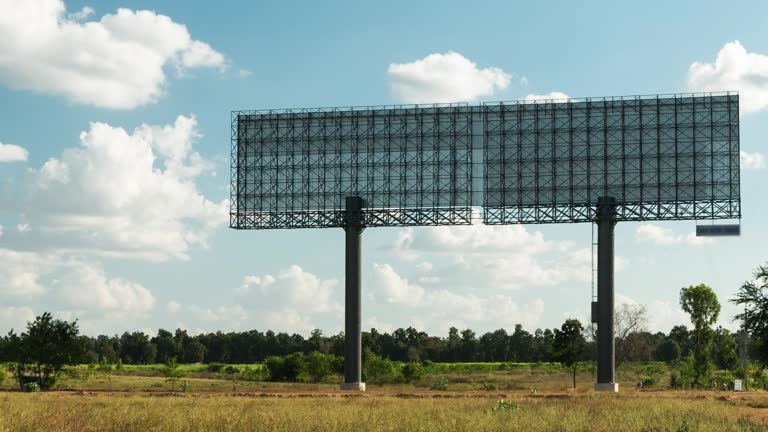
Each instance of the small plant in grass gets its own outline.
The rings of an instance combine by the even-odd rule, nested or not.
[[[28,382],[23,385],[23,391],[28,392],[40,392],[40,387],[38,383],[36,382]]]
[[[442,376],[432,381],[430,388],[430,390],[437,391],[447,391],[448,389],[448,381],[446,377]]]
[[[531,387],[530,390],[530,394],[533,395],[537,394],[538,390],[534,387]]]
[[[497,390],[497,386],[495,384],[491,383],[484,383],[486,382],[482,383],[483,390],[488,391],[495,391]]]
[[[519,405],[510,401],[509,401],[503,399],[498,401],[496,405],[493,409],[494,412],[498,412],[511,413],[519,409]]]
[[[166,378],[165,382],[176,382],[182,375],[178,369],[178,365],[175,357],[171,357],[165,364],[162,370],[162,372]]]
[[[189,382],[186,378],[181,384],[181,390],[186,393],[187,392],[189,391],[191,387]]]
[[[121,359],[119,357],[115,365],[115,369],[119,371],[123,369],[123,363]]]

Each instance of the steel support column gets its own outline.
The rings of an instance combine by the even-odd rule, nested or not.
[[[361,326],[361,235],[364,228],[362,210],[365,203],[361,197],[346,197],[346,216],[345,235],[346,239],[345,252],[345,365],[344,370],[345,380],[341,387],[342,390],[365,390],[365,383],[361,383],[361,351],[362,347]]]
[[[616,200],[612,197],[600,197],[598,201],[596,222],[598,231],[598,243],[597,314],[597,382],[595,386],[595,391],[618,391],[618,385],[615,381],[615,352],[614,329],[614,227],[616,223]]]

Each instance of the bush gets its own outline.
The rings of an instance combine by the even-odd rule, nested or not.
[[[396,363],[389,359],[381,357],[370,352],[365,358],[366,360],[363,366],[363,379],[374,384],[388,384],[401,382],[403,381],[402,374],[400,374]]]
[[[683,360],[678,362],[677,362],[670,375],[670,386],[673,388],[684,389],[691,388],[694,383],[694,375],[691,363],[689,360]]]
[[[222,363],[218,363],[214,362],[215,363],[210,363],[207,367],[207,371],[213,373],[218,373],[222,371],[222,369],[226,366]]]
[[[434,380],[430,386],[430,390],[439,391],[447,391],[448,389],[448,381],[446,377],[442,376]]]
[[[497,390],[497,386],[495,384],[491,383],[484,383],[486,382],[482,383],[483,390],[488,391],[495,391]]]
[[[286,381],[293,382],[298,381],[300,375],[306,371],[306,363],[303,353],[294,353],[283,357],[272,356],[266,359],[265,363],[268,371],[270,381]]]
[[[0,370],[0,384],[2,384],[8,377],[7,373],[3,371]]]
[[[646,377],[642,377],[641,381],[643,388],[651,387],[656,385],[659,381],[654,377],[648,376],[644,376]]]
[[[42,390],[41,389],[40,385],[36,382],[28,382],[23,385],[23,391],[28,392],[39,392]]]
[[[230,375],[239,373],[242,371],[236,367],[231,365],[227,365],[227,366],[223,368],[223,372]]]
[[[258,382],[267,380],[269,378],[268,371],[264,368],[260,368],[252,369],[247,366],[244,372],[243,371],[242,379],[246,381],[256,381]]]
[[[313,382],[320,382],[327,376],[332,374],[334,370],[334,356],[330,354],[324,354],[316,351],[309,354],[306,361],[308,374]]]
[[[403,365],[401,372],[403,377],[406,382],[412,382],[417,381],[423,377],[425,373],[425,368],[422,364],[415,362],[410,362]]]

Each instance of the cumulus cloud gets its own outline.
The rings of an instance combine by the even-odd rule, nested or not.
[[[54,304],[58,308],[69,310],[73,317],[103,319],[132,319],[144,316],[154,308],[155,299],[149,289],[137,283],[118,278],[108,277],[99,265],[81,259],[55,254],[23,252],[0,248],[0,261],[4,262],[0,270],[0,302],[7,304],[22,303],[26,305],[33,303],[37,305]]]
[[[36,229],[15,241],[19,248],[95,254],[105,256],[125,256],[162,261],[171,258],[186,259],[191,245],[205,245],[208,234],[213,228],[226,222],[227,201],[213,202],[204,197],[197,188],[195,179],[211,168],[210,164],[191,148],[198,136],[196,117],[179,116],[172,125],[156,126],[142,125],[131,132],[103,123],[92,123],[89,130],[80,134],[80,147],[65,149],[60,157],[50,159],[38,169],[30,170],[22,199],[5,196],[6,206],[21,213]]]
[[[510,296],[497,294],[486,296],[446,289],[426,289],[410,282],[399,274],[388,264],[374,264],[373,269],[375,282],[372,287],[376,299],[382,298],[389,303],[394,303],[406,308],[418,318],[420,328],[424,328],[433,331],[444,331],[445,324],[480,328],[484,327],[509,328],[519,323],[531,327],[538,323],[544,310],[544,303],[540,298],[524,304],[519,304]]]
[[[339,284],[337,279],[322,279],[296,265],[293,265],[275,275],[250,275],[245,277],[242,285],[236,290],[240,295],[241,301],[257,320],[256,325],[266,328],[303,332],[308,332],[316,327],[313,320],[326,314],[339,319],[343,314],[343,308],[336,298],[336,291]]]
[[[654,243],[658,245],[690,245],[695,246],[712,243],[712,239],[704,237],[698,237],[693,233],[689,233],[685,235],[677,234],[672,230],[668,228],[664,228],[654,224],[648,223],[643,223],[636,228],[635,239],[642,241],[646,241]]]
[[[439,276],[441,283],[459,286],[468,286],[513,289],[532,286],[551,286],[570,281],[588,281],[590,277],[590,260],[583,260],[584,252],[575,248],[570,242],[546,241],[540,231],[530,232],[523,225],[493,226],[476,224],[468,226],[449,226],[420,229],[407,228],[401,231],[393,249],[399,257],[408,260],[421,260],[427,257],[449,257],[456,261],[447,266],[435,267],[434,273],[418,281],[422,283],[430,283],[435,281],[432,277]]]
[[[762,169],[766,168],[764,155],[758,152],[748,153],[750,152],[742,151],[740,153],[740,159],[741,167],[747,169]]]
[[[180,311],[181,309],[181,304],[175,301],[169,301],[166,306],[166,310],[170,313],[176,313]]]
[[[113,316],[120,318],[146,314],[154,308],[155,298],[148,289],[137,283],[132,282],[117,278],[108,278],[103,270],[92,265],[79,262],[69,264],[63,277],[57,281],[56,290],[61,298],[68,304],[79,308],[83,308],[110,313]]]
[[[689,90],[700,92],[739,91],[740,95],[740,108],[742,112],[753,112],[761,110],[768,106],[768,56],[748,51],[739,41],[725,43],[718,53],[714,63],[696,62],[689,67],[687,85]]]
[[[12,144],[6,144],[0,143],[0,162],[11,162],[26,161],[28,157],[28,151],[24,148],[20,146]]]
[[[32,309],[26,306],[6,306],[4,307],[0,307],[0,329],[8,330],[13,329],[17,334],[26,329],[27,322],[34,321],[35,315]]]
[[[163,94],[166,82],[165,66],[171,65],[182,73],[186,69],[206,67],[225,68],[225,57],[206,43],[192,39],[186,26],[175,22],[169,17],[145,10],[118,9],[115,13],[102,16],[98,21],[82,22],[94,13],[92,9],[88,7],[68,15],[63,0],[0,0],[0,74],[0,81],[13,88],[63,96],[76,103],[116,109],[130,109],[157,101]]]
[[[388,73],[392,95],[397,99],[406,103],[436,103],[474,101],[479,98],[493,95],[509,86],[511,79],[511,75],[496,67],[480,68],[473,62],[456,52],[450,51],[444,54],[436,53],[409,63],[394,63],[389,65]]]
[[[523,99],[526,101],[530,101],[535,102],[539,101],[542,102],[555,100],[558,101],[566,100],[570,100],[570,98],[567,94],[558,91],[554,91],[546,94],[529,94]]]

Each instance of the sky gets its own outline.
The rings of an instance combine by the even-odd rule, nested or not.
[[[616,227],[616,302],[647,305],[650,331],[667,331],[675,324],[690,324],[679,306],[679,288],[704,282],[714,288],[722,305],[719,325],[734,329],[737,309],[727,302],[758,265],[768,262],[768,230],[764,228],[768,108],[768,2],[743,1],[726,8],[722,2],[511,2],[397,1],[269,2],[0,0],[0,332],[23,329],[25,323],[46,310],[63,319],[77,319],[83,332],[90,335],[183,328],[193,333],[258,329],[307,334],[316,327],[329,334],[343,330],[343,230],[234,231],[228,228],[230,117],[231,110],[578,97],[713,91],[740,91],[742,235],[736,238],[696,238],[694,222],[619,223]],[[591,224],[366,229],[363,235],[363,327],[386,331],[410,326],[445,337],[450,326],[484,332],[521,324],[527,329],[559,327],[570,316],[588,322],[592,289]]]

